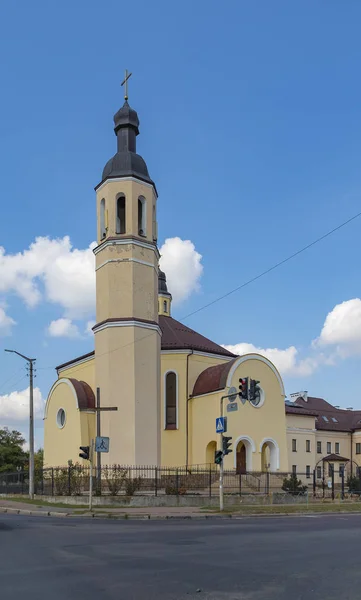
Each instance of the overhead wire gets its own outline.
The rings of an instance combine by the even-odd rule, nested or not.
[[[309,249],[322,241],[349,224],[361,216],[361,211],[350,218],[344,221],[329,231],[280,261],[253,277],[244,282],[226,293],[207,303],[181,318],[180,321],[184,321],[192,316],[221,301],[238,291],[246,287],[283,265],[292,260]],[[98,357],[109,354],[135,344],[149,337],[154,334],[154,330],[152,332],[136,340],[97,355]],[[56,367],[43,367],[43,369],[54,368]]]

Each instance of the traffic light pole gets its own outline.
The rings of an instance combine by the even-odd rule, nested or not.
[[[219,491],[219,497],[220,511],[224,511],[224,488],[223,484],[224,480],[224,467],[223,456],[220,464],[220,468]],[[226,395],[221,397],[220,402],[220,416],[223,417],[223,401],[228,398],[234,396],[234,394],[229,394],[231,395]],[[223,432],[222,434],[221,432],[220,437],[221,442],[220,447],[223,451]]]
[[[90,466],[89,487],[89,510],[91,513],[92,509],[93,487],[93,473],[94,453],[94,441],[92,438],[89,454]]]

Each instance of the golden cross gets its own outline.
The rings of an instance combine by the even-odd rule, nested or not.
[[[127,102],[128,98],[128,79],[131,77],[132,73],[129,73],[129,75],[127,70],[125,70],[125,77],[122,83],[121,82],[121,86],[125,85],[125,93],[124,98]]]

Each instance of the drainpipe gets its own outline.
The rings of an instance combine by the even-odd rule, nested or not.
[[[351,477],[353,474],[353,433],[351,429],[351,454],[350,452],[351,460]]]
[[[193,348],[190,353],[187,354],[186,365],[186,468],[188,468],[189,456],[189,399],[190,401],[189,392],[189,358],[193,353]]]

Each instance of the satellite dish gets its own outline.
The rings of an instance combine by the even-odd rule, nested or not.
[[[230,402],[235,402],[237,399],[238,394],[237,391],[235,387],[230,387],[228,391],[228,395],[230,397],[228,398]]]

